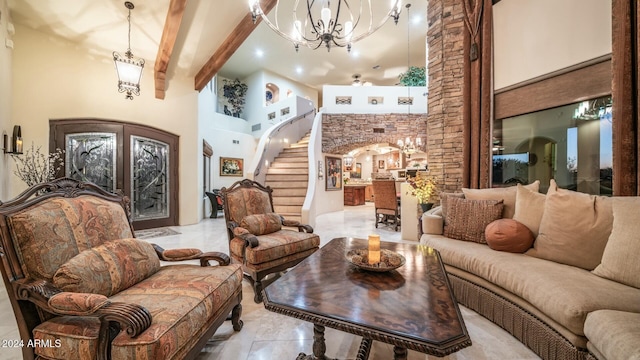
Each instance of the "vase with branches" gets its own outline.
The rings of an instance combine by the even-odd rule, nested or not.
[[[57,172],[61,169],[64,164],[64,150],[58,148],[54,152],[47,154],[41,150],[41,145],[36,148],[32,141],[31,149],[26,149],[22,155],[11,155],[16,163],[16,169],[13,173],[29,186],[31,186],[48,181],[53,180],[56,176]]]

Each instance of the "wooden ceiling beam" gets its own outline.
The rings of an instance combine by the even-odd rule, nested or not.
[[[221,45],[199,71],[195,77],[195,90],[200,91],[205,87],[247,38],[261,21],[260,16],[255,24],[253,24],[250,13],[247,9],[247,14],[238,24]],[[267,15],[276,4],[278,0],[261,0],[261,7],[264,13]]]
[[[166,88],[166,74],[169,64],[186,7],[187,0],[171,0],[164,26],[163,32],[154,67],[155,95],[156,99],[164,99]]]

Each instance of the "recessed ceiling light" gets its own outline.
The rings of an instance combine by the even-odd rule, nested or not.
[[[357,58],[361,55],[360,54],[357,50],[352,50],[351,53],[352,57]]]
[[[262,58],[264,55],[264,51],[261,49],[256,49],[255,53],[258,58]]]
[[[297,74],[302,74],[303,70],[304,69],[300,66],[296,67],[296,70],[295,70]]]
[[[422,21],[422,16],[420,15],[414,15],[411,20],[411,22],[415,25],[420,24]]]

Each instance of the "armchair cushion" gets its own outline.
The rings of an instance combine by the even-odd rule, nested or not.
[[[233,264],[226,266],[204,267],[183,264],[164,266],[154,274],[135,285],[110,297],[108,301],[138,304],[146,308],[152,315],[152,321],[150,327],[136,337],[132,338],[122,331],[114,339],[111,354],[113,359],[180,359],[185,357],[188,352],[201,337],[207,328],[206,324],[219,315],[225,304],[242,287],[242,271],[240,266]],[[59,316],[39,325],[33,330],[35,339],[50,340],[53,345],[57,339],[62,345],[58,347],[36,347],[36,354],[48,359],[95,358],[100,324],[97,317],[69,316]]]
[[[244,249],[245,242],[238,238],[234,238],[230,243],[230,250],[233,257],[241,259],[244,257],[247,263],[252,264],[259,264],[268,262],[308,250],[317,248],[320,243],[320,239],[318,235],[312,233],[300,232],[283,229],[273,233],[257,236],[259,243],[258,247]]]
[[[53,280],[54,285],[64,291],[73,292],[101,294],[107,296],[115,294],[143,280],[158,271],[160,267],[160,262],[153,246],[145,241],[130,238],[111,241],[104,244],[82,252],[62,265],[54,275]]]
[[[110,303],[106,296],[98,294],[80,293],[63,292],[57,294],[50,298],[48,302],[49,306],[57,312],[57,313],[71,315],[88,315],[93,313],[98,309]]]
[[[282,226],[282,220],[279,214],[272,213],[258,214],[245,216],[240,223],[240,227],[244,228],[250,233],[257,236],[262,235],[273,233],[281,230]]]
[[[51,281],[53,276],[60,266],[81,252],[110,240],[133,237],[130,225],[125,212],[120,204],[88,195],[84,195],[74,198],[52,198],[20,211],[7,219],[12,237],[15,241],[15,247],[19,257],[21,265],[26,277]]]

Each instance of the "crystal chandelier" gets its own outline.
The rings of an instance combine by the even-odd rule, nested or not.
[[[124,57],[117,52],[113,51],[113,59],[115,64],[118,77],[118,91],[121,93],[126,93],[125,99],[133,100],[133,94],[140,96],[140,82],[145,61],[146,60],[140,58],[136,59],[131,51],[130,43],[131,27],[131,10],[134,9],[134,4],[128,1],[123,4],[128,10],[127,22],[128,20],[128,47]]]
[[[386,15],[375,24],[372,4],[372,0],[307,0],[303,2],[299,0],[288,0],[292,5],[293,22],[289,25],[290,30],[282,30],[278,20],[280,0],[276,2],[274,21],[270,20],[260,7],[260,0],[249,0],[249,5],[254,24],[259,16],[277,34],[293,43],[297,52],[301,45],[315,50],[324,45],[329,52],[332,46],[346,47],[349,52],[354,43],[372,34],[380,28],[392,17],[397,25],[401,9],[401,0],[392,0]],[[357,28],[361,20],[368,25],[367,29],[359,32]],[[384,0],[373,0],[378,3]]]
[[[398,140],[397,144],[398,146],[405,155],[406,153],[407,159],[410,159],[411,155],[418,151],[422,145],[422,143],[421,138],[416,138],[415,143],[408,137],[407,137],[405,141],[401,140],[402,139]]]

